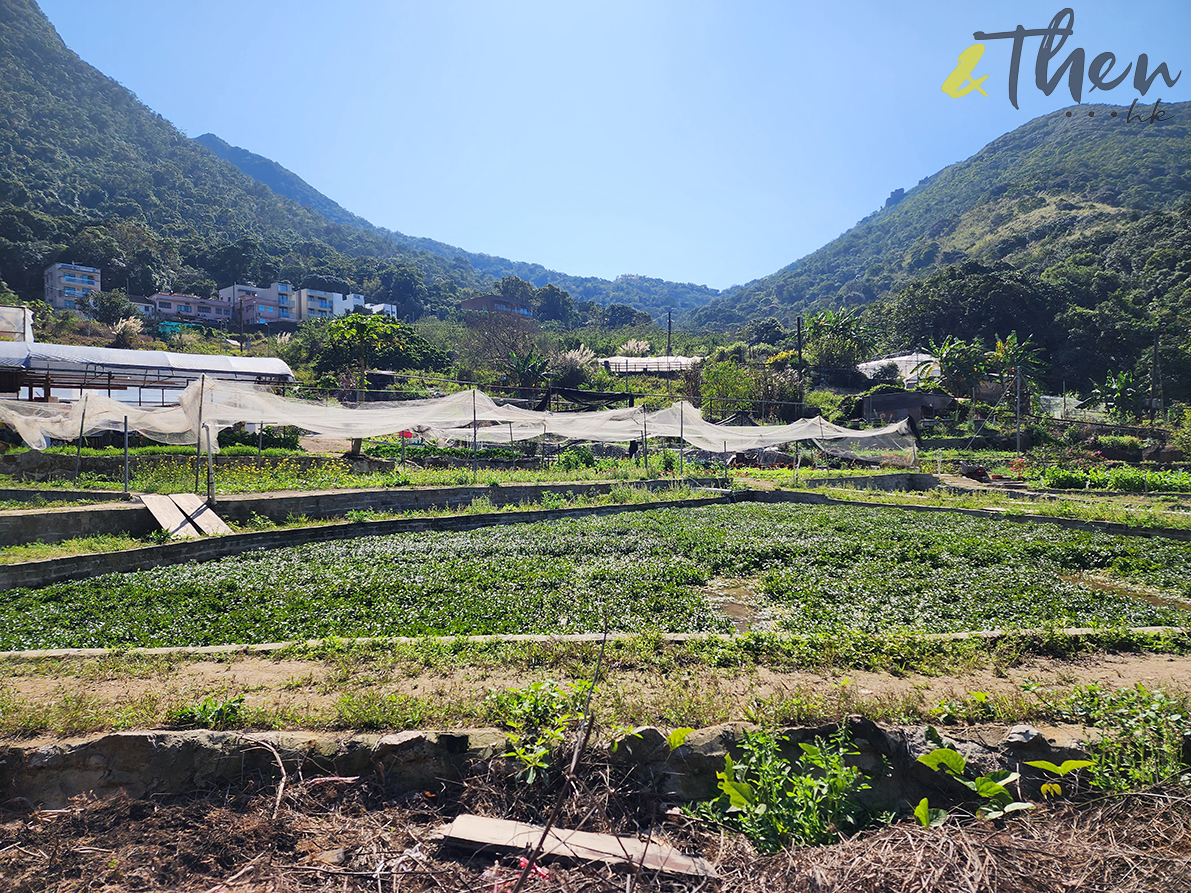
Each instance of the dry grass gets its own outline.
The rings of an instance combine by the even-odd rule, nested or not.
[[[129,801],[79,802],[66,810],[0,814],[0,887],[17,891],[115,890],[294,891],[510,891],[519,872],[516,856],[468,855],[442,849],[433,840],[432,830],[463,811],[541,823],[557,801],[558,789],[520,783],[506,763],[480,765],[473,774],[407,794],[387,790],[378,779],[291,779],[278,818],[272,819],[276,789],[249,778],[241,787],[168,802]],[[828,847],[792,849],[774,856],[760,856],[747,841],[717,827],[669,813],[645,782],[605,763],[583,771],[575,793],[565,798],[559,827],[648,837],[709,858],[720,874],[718,882],[657,877],[599,865],[547,863],[548,877],[532,875],[524,890],[597,893],[629,890],[812,893],[871,891],[895,893],[1006,893],[1191,891],[1191,797],[1185,788],[1158,789],[1113,799],[1052,807],[999,825],[983,822],[924,829],[905,821]]]

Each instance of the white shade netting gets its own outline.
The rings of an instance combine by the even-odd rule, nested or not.
[[[620,443],[647,438],[672,438],[708,452],[739,452],[810,440],[825,450],[872,462],[883,454],[908,454],[914,450],[914,436],[907,421],[860,432],[814,418],[778,426],[724,426],[705,421],[700,410],[684,400],[652,413],[641,407],[589,412],[546,412],[498,403],[479,390],[468,390],[441,398],[367,404],[353,408],[283,397],[248,384],[206,379],[188,384],[175,407],[139,408],[92,393],[72,404],[49,404],[0,399],[0,422],[14,429],[32,449],[45,449],[51,439],[65,441],[109,431],[122,431],[127,416],[128,429],[156,441],[174,444],[196,443],[203,428],[210,425],[213,444],[218,431],[242,423],[295,427],[320,436],[357,439],[407,432],[432,440],[504,444],[546,436],[585,442]]]

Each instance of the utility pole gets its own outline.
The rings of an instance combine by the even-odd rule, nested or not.
[[[1159,331],[1155,329],[1150,388],[1150,416],[1151,428],[1155,425],[1156,410],[1155,401],[1155,391],[1158,378],[1159,362]]]
[[[1016,394],[1016,452],[1019,457],[1022,454],[1021,445],[1021,384],[1020,367],[1015,367]]]
[[[666,380],[667,384],[667,394],[671,394],[671,386],[673,371],[673,367],[671,359],[672,355],[671,343],[672,333],[672,313],[669,309],[667,312],[667,348],[666,352],[667,360]]]
[[[797,317],[797,342],[798,362],[799,370],[801,371],[803,363],[803,318],[801,315]]]

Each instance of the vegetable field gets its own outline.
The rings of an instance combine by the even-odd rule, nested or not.
[[[838,629],[935,632],[998,628],[1186,623],[1191,602],[1191,546],[1177,542],[1111,536],[948,515],[928,515],[881,508],[744,504],[497,527],[461,533],[418,533],[310,545],[124,575],[111,575],[34,590],[10,590],[0,605],[0,648],[190,645],[276,641],[311,637],[507,633],[568,633],[603,630],[726,631],[732,627],[709,599],[707,585],[714,579],[742,580],[755,595],[762,624],[776,630],[823,633]]]

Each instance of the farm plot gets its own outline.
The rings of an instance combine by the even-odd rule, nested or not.
[[[973,629],[1186,623],[1191,602],[1191,547],[1177,542],[1125,538],[954,516],[922,515],[881,508],[747,504],[498,527],[459,533],[418,533],[312,545],[245,555],[216,562],[107,576],[34,590],[10,590],[0,605],[0,649],[246,643],[332,636],[513,633],[567,633],[602,630],[727,631],[732,627],[705,594],[709,582],[718,578],[742,579],[756,593],[762,618],[772,630],[827,634],[835,630],[947,632]]]

